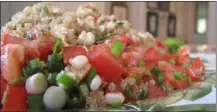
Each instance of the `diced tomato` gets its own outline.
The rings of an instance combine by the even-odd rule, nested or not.
[[[67,64],[71,58],[73,58],[79,55],[83,55],[87,56],[87,52],[86,51],[83,47],[79,46],[66,46],[65,48],[64,46],[64,51],[63,55],[64,63]]]
[[[128,43],[128,38],[130,38],[125,35],[122,35],[120,38],[120,39],[126,46]]]
[[[166,47],[168,46],[162,43],[158,40],[156,40],[156,44],[158,48],[159,47],[164,49],[168,48]]]
[[[196,59],[192,62],[192,66],[191,67],[195,74],[199,76],[200,75],[204,75],[206,71],[205,65],[204,64],[200,59],[198,56],[197,58],[194,58]]]
[[[150,70],[151,70],[156,66],[158,66],[158,61],[146,61],[145,64],[145,69]]]
[[[158,86],[151,83],[148,83],[148,99],[151,99],[161,97],[167,97],[168,96],[167,93],[160,89]]]
[[[201,79],[201,77],[199,75],[195,74],[191,68],[187,68],[189,69],[186,69],[186,73],[192,80],[193,81],[200,81]]]
[[[135,51],[131,52],[125,52],[122,54],[122,58],[125,65],[128,66],[137,66],[139,62],[143,59],[143,56],[138,52],[133,52]]]
[[[4,91],[5,91],[7,86],[7,82],[4,80],[2,76],[0,76],[0,88],[1,86],[0,91],[0,100],[1,102],[3,97]]]
[[[162,72],[171,72],[176,71],[175,67],[171,64],[165,61],[159,61],[158,64],[159,70]]]
[[[126,46],[131,45],[135,45],[136,44],[132,39],[128,37],[124,34],[119,37],[117,38],[112,38],[110,42],[110,44],[112,44],[117,40],[118,40],[122,41],[125,45]]]
[[[190,51],[185,47],[182,46],[179,50],[178,52],[178,56],[176,61],[177,63],[177,65],[182,66],[184,64],[190,64],[190,54],[189,56]]]
[[[47,43],[40,44],[38,48],[38,50],[40,53],[40,59],[44,61],[47,61],[49,53],[51,53],[53,48],[53,44],[55,43],[52,42],[45,42]]]
[[[149,48],[145,50],[144,57],[145,61],[150,61],[159,60],[161,56],[161,53],[155,48]]]
[[[145,72],[145,68],[143,67],[128,67],[127,70],[127,77],[136,78],[137,75],[141,75],[140,76],[144,74]]]
[[[109,47],[106,45],[95,45],[89,50],[88,55],[89,61],[93,67],[95,67],[98,74],[106,80],[104,81],[110,82],[114,81],[120,78],[120,77],[124,70],[123,66],[115,59],[109,51]]]
[[[1,74],[4,79],[10,84],[13,82],[14,78],[19,78],[21,75],[21,69],[24,57],[25,53],[24,55],[24,50],[23,46],[15,44],[7,44],[4,49],[4,53],[1,57],[1,70],[2,74]]]
[[[183,89],[190,86],[189,82],[187,81],[189,80],[181,80],[183,79],[179,80],[175,79],[173,75],[174,72],[164,72],[163,74],[165,82],[169,83],[173,88],[178,89]]]
[[[3,32],[1,40],[3,46],[7,45],[8,44],[17,44],[21,45],[25,47],[25,51],[27,56],[33,59],[34,58],[38,57],[40,54],[39,50],[38,52],[38,47],[36,43],[36,42],[29,40],[25,39],[22,37],[16,37],[11,35],[10,32],[11,31],[5,31],[7,32]]]
[[[175,62],[177,58],[176,54],[166,53],[164,53],[161,59],[163,61],[168,61],[173,59]]]
[[[8,86],[8,88],[6,92],[4,93],[7,95],[6,98],[5,102],[4,102],[2,111],[21,111],[19,112],[23,111],[21,112],[27,111],[28,108],[27,103],[27,93],[25,87],[26,86]]]

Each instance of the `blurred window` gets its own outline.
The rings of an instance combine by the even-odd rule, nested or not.
[[[196,2],[196,25],[195,30],[196,34],[203,35],[206,33],[207,29],[207,23],[208,9],[208,3],[206,2]]]

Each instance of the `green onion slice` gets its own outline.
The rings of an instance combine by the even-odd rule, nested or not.
[[[151,71],[152,74],[156,74],[155,75],[160,73],[160,71],[158,67],[156,65]]]
[[[171,59],[170,61],[169,59],[169,64],[170,62],[173,66],[174,65],[176,64],[175,60]]]
[[[174,76],[175,79],[180,80],[181,80],[181,74],[183,73],[179,72],[174,72],[173,76]]]
[[[88,76],[86,80],[86,82],[90,88],[90,84],[92,80],[96,75],[96,69],[92,67],[89,72]]]
[[[140,92],[141,90],[140,95],[140,99],[143,100],[147,97],[148,93],[148,89],[147,86],[145,86],[142,88],[141,88]]]
[[[110,51],[114,56],[119,57],[124,49],[125,49],[125,46],[123,42],[119,40],[118,41],[117,39],[111,47]]]
[[[62,84],[63,85],[65,89],[70,88],[75,86],[76,82],[76,80],[72,77],[74,76],[68,76],[70,75],[65,72],[62,73],[59,73],[56,78],[58,84]]]
[[[131,87],[128,83],[125,88],[125,92],[127,96],[128,97],[134,100],[136,100],[136,95],[131,91]]]
[[[160,73],[157,75],[158,85],[164,84],[163,83],[163,79],[164,81],[162,73]]]

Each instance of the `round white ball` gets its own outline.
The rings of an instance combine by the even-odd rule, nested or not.
[[[40,73],[37,73],[33,75],[26,80],[26,82],[25,87],[27,91],[27,93],[32,94],[40,94],[44,92],[47,88],[48,87],[48,83],[46,77],[45,78],[44,74]]]
[[[69,60],[69,62],[74,69],[80,70],[86,67],[88,63],[88,58],[87,57],[83,55],[81,55],[74,57],[74,58]]]
[[[48,88],[45,93],[43,97],[43,101],[46,107],[52,110],[57,110],[63,108],[66,103],[67,97],[66,92],[60,87],[54,86],[52,86]]]

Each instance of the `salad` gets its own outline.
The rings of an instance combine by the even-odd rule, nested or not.
[[[172,91],[181,90],[189,87],[195,82],[204,81],[206,69],[200,58],[195,58],[194,60],[190,60],[188,49],[184,46],[180,47],[174,47],[164,44],[157,40],[149,33],[136,32],[132,25],[127,20],[119,20],[114,16],[102,15],[96,7],[92,4],[87,4],[80,6],[76,12],[69,12],[44,2],[25,7],[23,11],[16,13],[6,25],[2,28],[1,39],[1,86],[0,97],[3,111],[41,111],[46,109],[55,110],[77,108],[119,107],[124,104],[131,102],[142,100],[168,97],[168,94]]]

